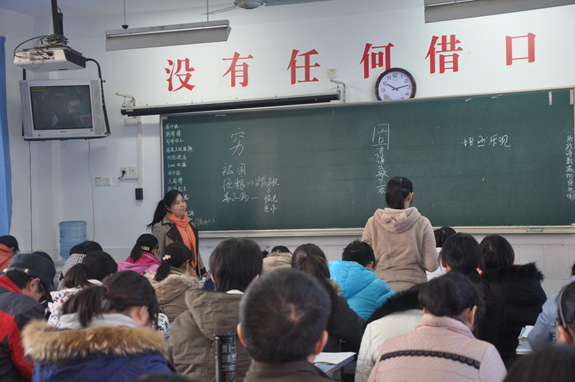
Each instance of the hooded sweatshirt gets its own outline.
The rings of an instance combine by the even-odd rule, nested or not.
[[[363,232],[362,240],[371,245],[375,254],[375,265],[374,269],[378,277],[386,282],[396,292],[402,291],[414,285],[427,281],[426,270],[432,272],[436,270],[438,266],[436,247],[432,226],[428,219],[422,216],[414,206],[403,210],[389,208],[378,209],[368,221]]]
[[[178,316],[172,325],[168,342],[168,350],[170,359],[179,373],[183,374],[192,379],[208,382],[215,382],[215,356],[214,334],[225,333],[235,333],[239,320],[239,304],[243,294],[234,294],[218,292],[200,289],[187,291],[185,299],[188,310]],[[242,381],[248,369],[250,361],[247,350],[241,343],[236,333],[235,337],[236,355],[236,366],[238,381]]]

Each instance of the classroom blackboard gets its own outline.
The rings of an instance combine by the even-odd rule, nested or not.
[[[517,226],[568,225],[575,222],[575,194],[573,183],[573,155],[574,113],[572,88],[449,98],[291,108],[162,116],[162,149],[164,190],[179,188],[187,199],[189,212],[201,231],[342,228],[361,228],[376,209],[385,207],[385,184],[394,176],[408,177],[414,184],[413,205],[436,226]]]

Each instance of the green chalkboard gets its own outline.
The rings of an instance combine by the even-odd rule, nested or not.
[[[162,116],[163,180],[165,190],[179,188],[188,200],[188,213],[194,217],[200,230],[255,230],[278,229],[362,228],[377,208],[385,207],[384,191],[387,181],[394,176],[407,176],[414,184],[414,206],[436,226],[495,226],[568,225],[575,222],[575,194],[573,183],[573,153],[574,113],[572,88],[450,98],[355,104],[344,104],[282,109]]]

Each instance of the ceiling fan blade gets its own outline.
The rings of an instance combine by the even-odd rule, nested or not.
[[[207,15],[205,14],[211,15],[225,12],[233,10],[239,7],[235,6],[232,6],[230,7],[224,8],[212,11],[206,13],[202,13],[202,15]]]
[[[330,1],[328,0],[262,0],[266,3],[266,7],[267,6],[288,5],[308,3],[322,1]]]

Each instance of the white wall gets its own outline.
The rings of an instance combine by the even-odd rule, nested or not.
[[[422,1],[365,0],[360,2],[333,0],[297,6],[265,7],[251,11],[239,10],[219,15],[211,19],[229,18],[233,29],[227,43],[106,52],[104,30],[121,28],[122,16],[65,17],[64,29],[71,47],[100,62],[105,80],[105,92],[112,130],[112,137],[90,141],[34,142],[30,143],[32,163],[28,165],[28,144],[20,136],[21,124],[17,81],[22,73],[12,65],[8,54],[8,85],[14,203],[12,233],[22,242],[22,249],[34,248],[55,254],[58,249],[58,222],[62,220],[84,220],[88,222],[88,239],[96,228],[96,240],[119,260],[126,257],[134,241],[150,220],[156,203],[161,197],[160,141],[158,117],[142,117],[144,160],[143,173],[144,201],[134,201],[135,180],[117,181],[121,166],[136,166],[136,127],[126,124],[119,111],[123,100],[116,92],[133,94],[139,105],[150,105],[216,101],[320,93],[336,89],[327,77],[326,68],[337,68],[339,80],[347,83],[347,102],[375,101],[374,83],[383,68],[371,69],[369,79],[364,79],[360,61],[366,42],[381,46],[392,42],[391,65],[408,69],[417,81],[417,97],[433,97],[569,86],[575,84],[575,23],[575,5],[504,15],[431,24],[424,24]],[[516,249],[518,260],[523,262],[535,260],[546,276],[545,288],[548,293],[556,292],[569,276],[568,270],[575,259],[575,235],[507,235]],[[7,52],[23,40],[49,31],[49,15],[41,20],[2,10],[0,14],[0,32],[7,35]],[[426,56],[432,36],[455,34],[460,41],[459,71],[431,74]],[[135,27],[203,21],[202,8],[129,15],[129,27]],[[343,247],[356,237],[257,238],[262,248],[282,244],[293,249],[301,243],[314,242],[322,247],[331,259],[339,257]],[[312,70],[319,82],[291,84],[287,68],[292,49],[299,49],[301,54],[315,48],[320,54],[311,58],[322,66]],[[192,91],[167,92],[167,59],[189,58],[195,70],[191,82],[197,87]],[[505,66],[505,36],[520,36],[528,33],[536,34],[536,62],[516,61],[510,66]],[[234,52],[255,57],[248,61],[250,73],[249,86],[231,88],[229,76],[222,77],[230,64],[221,58],[231,58]],[[94,187],[94,215],[92,213],[92,190],[88,168],[89,155],[92,176],[112,176],[112,187]],[[87,69],[49,75],[61,78],[79,78],[96,77],[96,69],[90,62]],[[219,239],[203,239],[200,246],[205,260]],[[32,173],[32,237],[30,231],[30,168]],[[43,78],[47,75],[29,73],[31,78]]]

